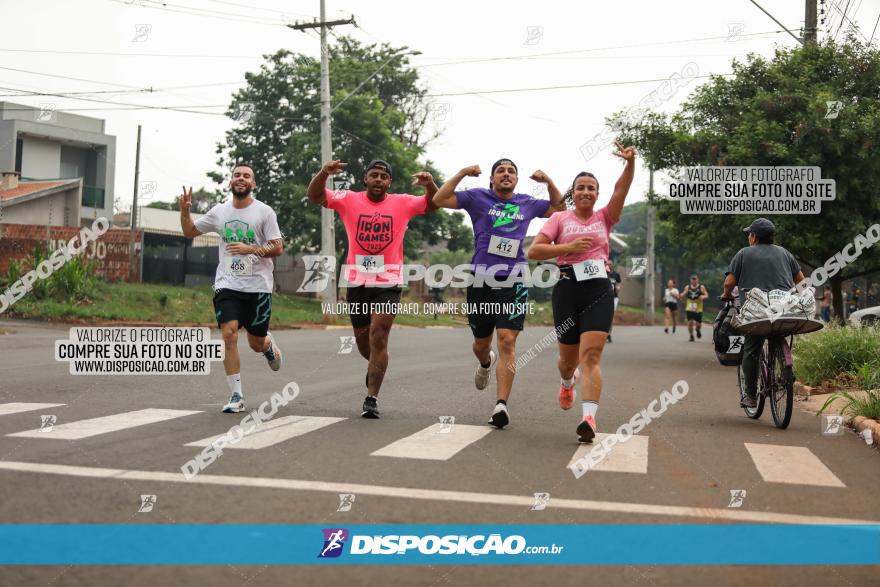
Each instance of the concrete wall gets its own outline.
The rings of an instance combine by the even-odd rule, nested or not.
[[[60,148],[62,144],[78,148],[93,149],[96,155],[94,166],[94,185],[105,189],[104,208],[81,207],[80,216],[84,218],[112,217],[114,196],[116,140],[114,136],[104,134],[105,124],[104,120],[60,112],[53,112],[53,116],[46,119],[40,119],[40,109],[0,101],[0,171],[14,170],[16,138],[21,138],[26,142],[22,164],[23,177],[46,178],[57,178],[61,176],[61,162]],[[46,140],[59,146],[56,154],[51,154],[45,144]],[[36,158],[33,162],[29,161],[32,149],[36,149]],[[84,176],[90,175],[88,167],[84,172]]]
[[[61,144],[55,141],[25,136],[22,140],[23,155],[21,172],[23,178],[39,180],[56,179],[61,177]]]
[[[80,223],[80,191],[77,186],[48,196],[10,206],[7,202],[3,207],[3,222],[13,224],[79,227]]]

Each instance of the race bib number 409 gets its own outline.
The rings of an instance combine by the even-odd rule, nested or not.
[[[573,264],[574,273],[577,281],[581,281],[598,278],[606,278],[607,274],[604,260],[597,260],[590,259]]]

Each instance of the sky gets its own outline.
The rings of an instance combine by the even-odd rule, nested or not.
[[[427,156],[448,177],[467,165],[480,164],[485,174],[474,183],[484,186],[491,163],[502,156],[513,158],[520,170],[519,192],[532,193],[531,171],[542,168],[563,190],[581,169],[595,173],[600,181],[600,206],[606,202],[622,167],[603,136],[604,118],[616,111],[633,108],[654,92],[653,109],[671,113],[710,74],[729,74],[731,61],[753,53],[771,57],[776,46],[794,46],[798,42],[749,0],[590,2],[469,2],[449,0],[441,4],[383,1],[327,0],[327,19],[356,17],[358,28],[346,24],[333,30],[367,43],[384,42],[422,52],[410,59],[430,93],[436,126],[443,134],[427,147]],[[244,85],[244,74],[259,69],[263,55],[285,48],[319,58],[319,35],[291,30],[283,24],[311,20],[319,15],[319,0],[99,0],[24,2],[0,0],[3,33],[0,39],[0,100],[36,106],[41,104],[106,120],[106,132],[117,137],[115,192],[122,209],[131,208],[137,126],[143,125],[141,156],[141,202],[174,199],[183,185],[213,187],[205,173],[216,169],[216,145],[237,122],[224,115],[233,93]],[[880,15],[879,0],[826,0],[818,38],[843,35],[852,22],[869,39]],[[798,36],[804,17],[803,1],[762,0],[759,4]],[[649,182],[646,169],[639,167],[627,203],[641,200]],[[34,96],[33,92],[78,93],[76,97]],[[192,112],[139,108],[131,105],[181,108]]]

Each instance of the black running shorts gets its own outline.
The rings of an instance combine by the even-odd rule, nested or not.
[[[561,270],[560,279],[554,287],[552,294],[552,306],[558,341],[563,344],[579,344],[581,333],[594,331],[609,332],[612,324],[614,312],[614,303],[613,286],[608,278],[596,278],[577,282],[571,272]]]
[[[472,285],[467,288],[468,323],[475,338],[484,338],[492,335],[495,329],[508,329],[520,331],[524,329],[525,314],[528,308],[528,290],[522,283],[517,283],[510,286],[494,287],[486,285],[477,287]]]
[[[689,321],[693,320],[698,322],[698,323],[702,322],[702,312],[692,312],[688,311],[687,313],[686,311],[686,317],[688,321]]]
[[[346,299],[349,305],[349,314],[353,328],[364,328],[369,327],[372,315],[378,313],[396,315],[396,306],[400,303],[401,287],[373,287],[361,285],[361,286],[347,288]]]
[[[235,320],[239,322],[239,329],[243,327],[251,335],[264,338],[268,332],[272,306],[272,297],[270,293],[242,292],[229,289],[219,289],[212,298],[217,322],[220,327],[225,323]]]

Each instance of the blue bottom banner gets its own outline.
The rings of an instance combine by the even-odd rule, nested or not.
[[[162,525],[134,524],[118,525],[42,524],[34,525],[0,525],[0,565],[170,565],[439,564],[642,565],[880,565],[880,525],[744,525],[736,524],[550,525],[343,525]]]

